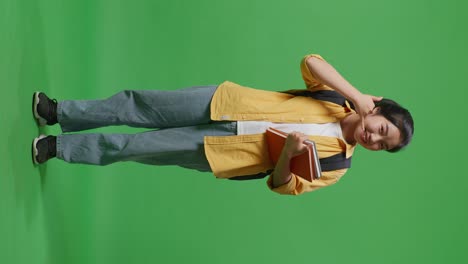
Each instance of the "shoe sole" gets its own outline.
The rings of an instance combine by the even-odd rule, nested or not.
[[[40,92],[35,92],[33,95],[33,113],[36,120],[39,126],[43,126],[47,125],[47,120],[43,118],[38,114],[37,109],[40,100],[39,97]]]
[[[44,135],[40,135],[40,136],[34,139],[32,143],[32,155],[33,163],[37,165],[41,164],[37,159],[38,152],[37,145],[38,141],[48,136]]]

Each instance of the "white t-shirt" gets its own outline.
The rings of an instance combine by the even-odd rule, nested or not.
[[[268,128],[271,127],[282,131],[286,133],[297,131],[307,135],[322,136],[326,136],[340,138],[344,140],[343,137],[341,127],[339,122],[332,123],[318,124],[307,124],[285,123],[275,123],[264,121],[237,121],[237,135],[256,134],[265,133]]]

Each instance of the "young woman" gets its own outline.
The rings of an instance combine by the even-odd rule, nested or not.
[[[249,88],[227,81],[217,86],[202,86],[173,91],[141,90],[128,90],[120,92],[104,100],[66,100],[59,102],[49,99],[44,93],[36,92],[33,97],[33,111],[39,125],[51,125],[59,123],[63,132],[71,132],[112,125],[123,125],[155,129],[147,132],[132,134],[63,134],[56,136],[41,135],[32,142],[33,163],[40,164],[54,157],[73,163],[105,165],[120,161],[132,161],[154,165],[177,165],[185,168],[211,172],[218,178],[226,178],[239,180],[260,178],[270,175],[267,184],[270,189],[281,194],[299,194],[330,185],[338,181],[350,166],[349,162],[356,144],[370,150],[384,150],[396,152],[410,143],[414,130],[412,117],[408,111],[393,101],[361,93],[348,82],[328,63],[319,55],[312,54],[304,57],[301,63],[301,71],[307,89],[282,92],[274,92]],[[321,179],[309,182],[292,173],[289,168],[290,159],[304,151],[302,142],[307,139],[315,141],[324,170]],[[269,159],[265,136],[267,127],[273,127],[289,133],[279,161],[274,165]]]

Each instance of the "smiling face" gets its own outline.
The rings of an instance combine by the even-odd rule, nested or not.
[[[373,112],[365,117],[364,124],[365,129],[362,129],[361,124],[357,126],[354,132],[354,137],[357,142],[358,143],[367,149],[376,151],[379,150],[386,150],[391,149],[399,145],[401,141],[401,133],[397,127],[382,115],[378,114],[378,108],[375,108]]]

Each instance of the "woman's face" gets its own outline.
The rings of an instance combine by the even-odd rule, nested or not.
[[[391,149],[397,146],[401,142],[400,138],[401,134],[398,128],[392,123],[383,116],[377,113],[378,109],[376,108],[373,112],[365,117],[364,124],[364,130],[361,125],[358,125],[354,132],[355,141],[367,149],[376,151],[379,150],[384,150]]]

